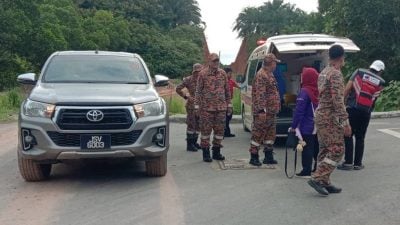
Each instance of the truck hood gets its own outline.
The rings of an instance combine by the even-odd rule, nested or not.
[[[157,100],[159,97],[156,91],[151,84],[122,84],[86,83],[82,84],[72,83],[65,84],[45,83],[38,83],[31,93],[29,98],[32,100],[47,103],[59,105],[128,105],[142,103]]]

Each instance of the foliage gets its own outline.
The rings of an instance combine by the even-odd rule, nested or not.
[[[400,102],[399,98],[400,94],[400,81],[390,81],[388,86],[384,89],[380,96],[377,100],[375,106],[375,111],[391,111],[400,110]]]
[[[256,8],[254,7],[250,7],[246,8],[241,12],[236,20],[233,30],[238,32],[241,38],[252,36],[263,37],[270,37],[279,34],[283,34],[305,32],[306,27],[305,25],[308,20],[307,14],[293,5],[288,3],[284,3],[283,0],[274,0],[271,2],[266,2],[261,6]]]
[[[236,115],[240,115],[241,113],[241,94],[240,96],[241,92],[240,89],[234,89],[233,100],[232,98],[233,110],[233,114]]]
[[[170,96],[165,96],[163,97],[166,102],[168,110],[170,115],[179,114],[186,114],[185,104],[185,100],[179,96],[177,95],[174,95]]]
[[[144,58],[148,65],[152,74],[163,74],[172,78],[179,77],[190,72],[192,63],[200,61],[202,48],[202,32],[199,6],[195,0],[182,0],[176,1],[168,0],[128,0],[124,1],[108,0],[0,0],[0,65],[1,69],[0,91],[16,86],[16,75],[25,72],[34,72],[38,73],[50,54],[56,51],[69,50],[94,50],[125,51],[138,53]]]
[[[0,93],[0,121],[4,121],[12,119],[12,117],[19,109],[20,105],[23,100],[23,97],[21,93],[18,89],[13,89],[6,92],[4,92]]]
[[[185,100],[179,96],[177,95],[173,95],[171,96],[165,96],[163,97],[168,107],[170,116],[171,115],[178,114],[186,114],[185,104]],[[234,95],[232,100],[233,108],[233,114],[236,115],[240,115],[241,111],[240,112],[241,101],[240,96],[240,92],[239,88],[234,90]]]
[[[373,61],[377,59],[383,60],[386,65],[385,76],[389,80],[393,79],[400,80],[400,46],[398,45],[400,32],[400,1],[396,0],[375,1],[353,0],[336,0],[333,5],[331,0],[319,0],[319,8],[324,22],[325,32],[351,38],[361,49],[360,53],[349,57],[350,62],[361,67],[367,67]]]

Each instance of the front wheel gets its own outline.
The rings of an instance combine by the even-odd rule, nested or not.
[[[27,159],[23,158],[18,152],[18,162],[19,170],[21,175],[25,180],[30,182],[33,181],[41,181],[45,180],[49,178],[52,166],[52,164],[41,164],[30,159]]]
[[[157,158],[149,160],[145,162],[146,166],[146,172],[147,176],[154,177],[158,177],[165,176],[165,175],[167,171],[167,155],[166,153],[161,156]]]

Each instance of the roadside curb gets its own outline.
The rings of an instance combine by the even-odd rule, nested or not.
[[[371,116],[371,119],[390,118],[400,117],[400,111],[390,111],[388,112],[373,112]],[[170,116],[170,122],[177,123],[185,123],[186,121],[186,115],[184,114],[176,114]],[[231,123],[242,123],[241,115],[233,115],[233,119],[232,117]]]
[[[384,118],[389,118],[400,117],[400,111],[391,111],[387,112],[373,112],[371,116],[371,119]]]

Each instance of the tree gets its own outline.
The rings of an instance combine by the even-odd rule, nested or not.
[[[386,78],[400,80],[400,48],[399,44],[400,28],[400,1],[396,0],[377,1],[349,0],[336,0],[332,5],[332,1],[324,0],[319,0],[319,6],[320,12],[325,22],[325,31],[332,34],[349,37],[362,49],[356,56],[350,56],[350,62],[358,67],[367,67],[373,60],[380,59],[384,61],[387,68],[385,71]]]
[[[233,30],[238,32],[240,37],[244,38],[249,36],[268,37],[280,34],[286,34],[291,33],[304,32],[307,27],[306,25],[308,17],[305,12],[288,3],[283,3],[283,0],[274,0],[271,2],[266,2],[261,6],[257,8],[251,7],[246,8],[241,12],[236,20]]]

